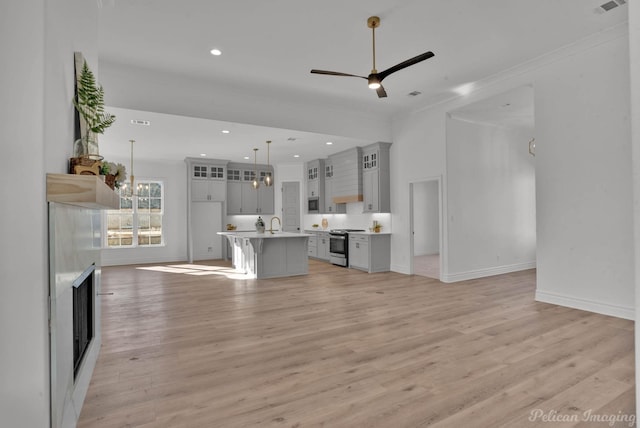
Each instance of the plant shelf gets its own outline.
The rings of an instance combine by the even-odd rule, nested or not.
[[[118,194],[110,188],[101,180],[99,176],[91,175],[61,174],[47,174],[47,201],[60,203],[93,209],[103,210],[108,209],[120,209],[120,200]]]

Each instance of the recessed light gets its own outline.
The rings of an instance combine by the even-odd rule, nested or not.
[[[467,95],[473,91],[475,86],[474,83],[468,83],[459,86],[456,88],[454,88],[454,92],[455,92],[459,95],[463,96]]]
[[[228,130],[222,130],[221,132],[224,134],[228,134],[231,132]]]
[[[244,156],[244,159],[247,160],[249,159],[249,156]]]
[[[293,157],[295,158],[299,158],[301,156],[297,154],[296,153]]]
[[[215,56],[220,56],[222,54],[221,50],[220,50],[216,48],[215,48],[211,50],[210,53]]]
[[[201,153],[200,155],[201,157],[205,157],[208,156],[204,153]]]
[[[334,143],[330,141],[329,141],[325,143],[327,144],[325,145],[331,145]]]

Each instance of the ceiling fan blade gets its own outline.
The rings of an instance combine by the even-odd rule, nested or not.
[[[360,78],[367,79],[367,77],[350,74],[338,72],[322,70],[312,69],[310,72],[314,74],[319,74],[328,75],[339,76],[356,77]]]
[[[382,85],[380,87],[376,89],[377,94],[379,98],[382,98],[387,97],[387,94],[385,90]]]
[[[434,53],[430,51],[427,52],[404,61],[381,72],[378,75],[380,82],[389,75],[393,73],[420,62],[430,58],[434,56]]]

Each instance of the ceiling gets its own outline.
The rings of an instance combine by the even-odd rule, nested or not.
[[[134,139],[134,157],[164,161],[182,160],[186,157],[196,157],[220,159],[236,162],[254,162],[253,147],[260,150],[256,153],[257,163],[267,163],[267,140],[272,141],[269,150],[270,164],[280,164],[298,162],[327,157],[331,154],[357,146],[371,145],[370,141],[283,129],[165,114],[110,107],[108,111],[118,117],[115,123],[100,139],[101,154],[106,157],[128,157],[130,152],[130,140]],[[134,125],[132,121],[148,121],[151,125]],[[223,129],[230,133],[222,133]]]
[[[309,103],[328,103],[359,111],[369,111],[390,116],[460,96],[460,88],[536,58],[604,30],[627,22],[627,6],[621,6],[604,13],[596,8],[605,0],[457,0],[363,0],[308,2],[296,0],[254,0],[232,1],[190,0],[100,0],[99,57],[101,63],[122,64],[234,86],[254,94]],[[121,153],[119,144],[127,145],[130,138],[153,139],[153,150],[149,157],[172,159],[198,155],[241,161],[259,141],[272,140],[272,163],[291,161],[293,153],[316,157],[367,142],[322,135],[264,128],[133,111],[120,107],[114,111],[119,120],[105,135],[105,139],[115,140],[114,149]],[[372,68],[371,31],[365,24],[371,14],[381,17],[381,26],[376,31],[376,67],[380,71],[428,50],[435,52],[435,57],[393,74],[383,82],[389,98],[378,99],[363,79],[309,74],[312,68],[336,71],[366,76]],[[150,120],[152,127],[131,127],[130,118]],[[219,127],[235,127],[233,134],[220,135]],[[209,52],[213,48],[220,48],[222,55],[213,57]],[[332,140],[338,144],[328,148],[324,143]],[[213,141],[217,153],[208,153]],[[413,91],[421,92],[419,96],[408,96]],[[509,103],[509,99],[500,99],[501,105]]]

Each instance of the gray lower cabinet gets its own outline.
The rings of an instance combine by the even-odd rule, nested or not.
[[[308,238],[308,256],[316,258],[317,256],[317,236],[313,236]]]
[[[349,267],[366,271],[370,273],[381,272],[385,272],[390,270],[390,234],[367,234],[349,233]]]
[[[330,236],[328,232],[317,232],[317,258],[323,260],[327,261],[330,259],[329,252],[329,240]]]
[[[305,233],[313,234],[314,236],[310,237],[308,241],[308,256],[321,260],[325,261],[329,261],[330,258],[329,253],[329,232],[318,231],[312,230],[305,230]]]

